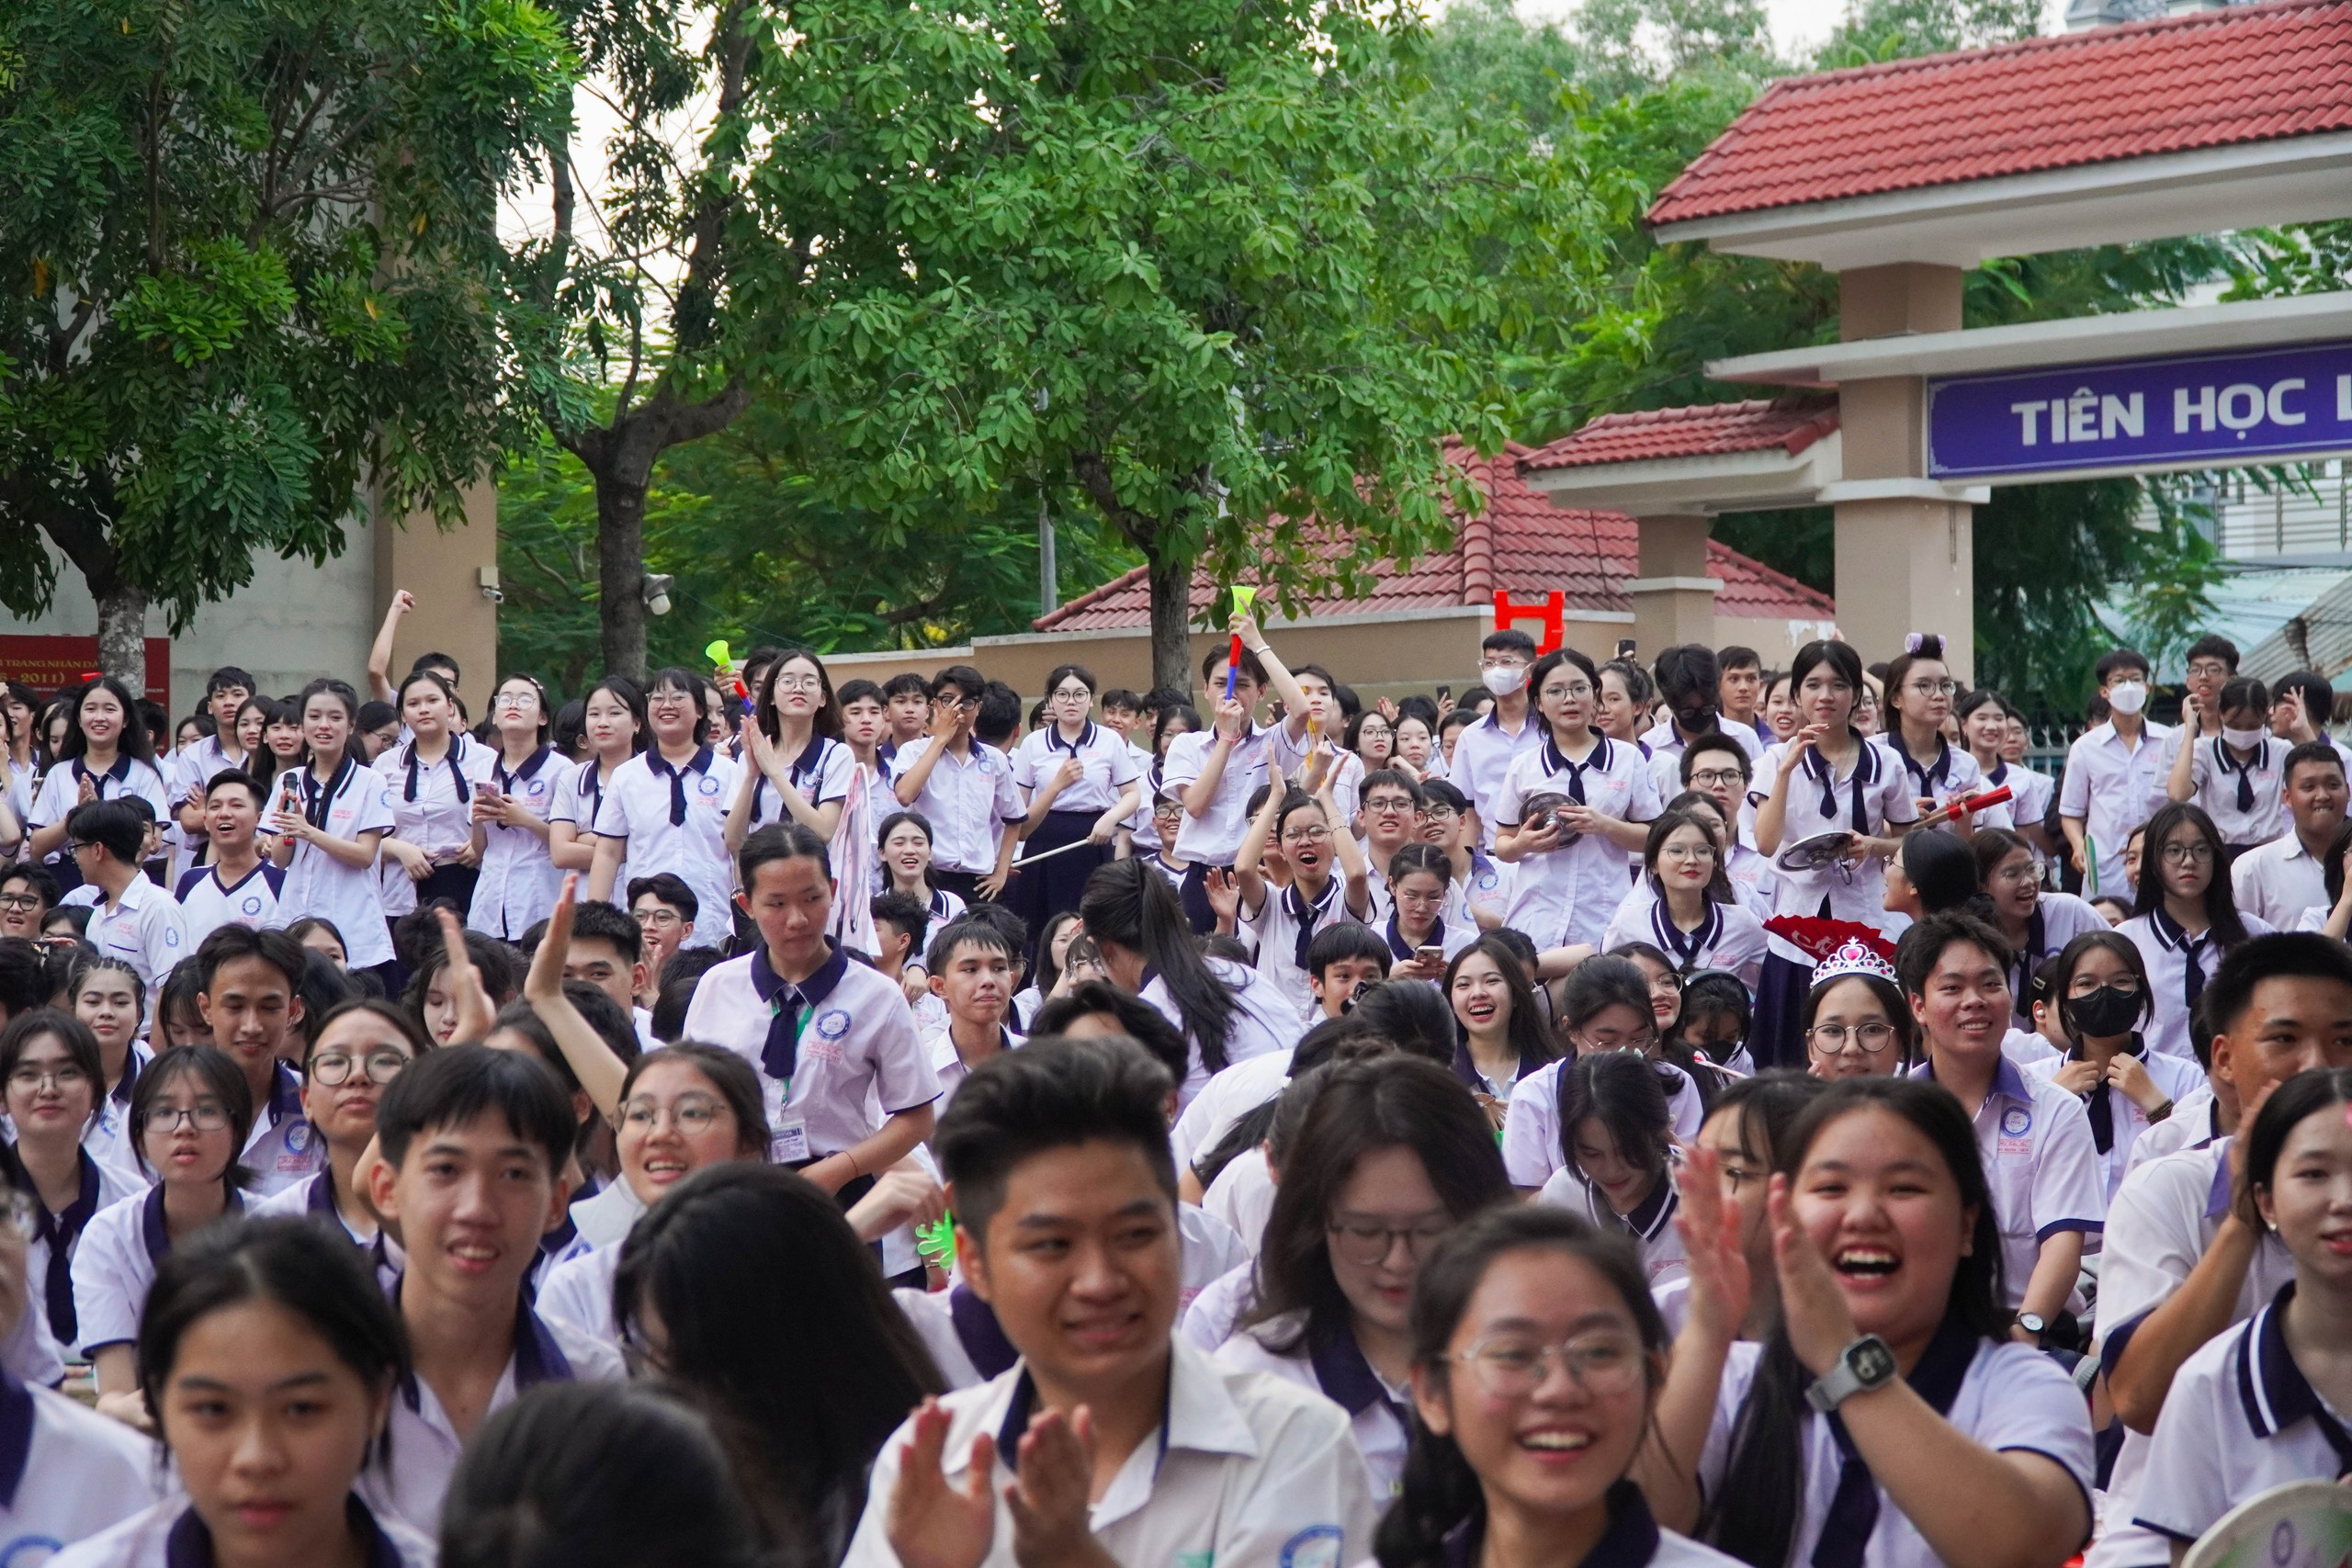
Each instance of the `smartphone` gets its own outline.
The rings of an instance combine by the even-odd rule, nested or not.
[[[1442,946],[1432,945],[1419,946],[1415,951],[1415,960],[1424,964],[1442,964],[1444,958],[1444,951]]]
[[[1440,684],[1435,689],[1435,697],[1441,701],[1450,699],[1453,694],[1450,684]]]
[[[1622,638],[1617,640],[1615,657],[1619,659],[1629,659],[1635,656],[1636,647],[1635,638]]]

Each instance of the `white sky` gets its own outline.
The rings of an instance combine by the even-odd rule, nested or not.
[[[1765,0],[1775,46],[1785,55],[1824,40],[1846,8],[1845,0]],[[1519,0],[1519,14],[1531,20],[1555,20],[1568,17],[1578,9],[1577,0]]]

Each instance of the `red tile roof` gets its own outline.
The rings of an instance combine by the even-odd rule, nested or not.
[[[1758,400],[1604,415],[1530,455],[1522,467],[1533,471],[1624,462],[1727,455],[1780,448],[1793,457],[1838,428],[1838,409],[1834,400]]]
[[[1498,588],[1522,598],[1560,588],[1569,609],[1631,611],[1622,582],[1637,574],[1637,524],[1630,516],[1609,511],[1557,508],[1526,484],[1521,472],[1534,453],[1515,444],[1491,460],[1450,445],[1449,455],[1488,499],[1485,509],[1461,522],[1455,549],[1421,558],[1407,571],[1383,570],[1372,592],[1357,600],[1333,595],[1286,607],[1290,617],[1376,614],[1419,609],[1489,605]],[[1708,573],[1725,584],[1715,600],[1718,615],[1756,619],[1827,619],[1835,613],[1831,599],[1719,543],[1710,542]],[[1033,621],[1035,631],[1120,630],[1148,626],[1149,602],[1145,569],[1137,568]],[[1220,592],[1218,582],[1204,570],[1193,578],[1190,603],[1197,621]]]
[[[2352,128],[2352,0],[2280,0],[1775,82],[1659,196],[1647,219],[1660,224]]]

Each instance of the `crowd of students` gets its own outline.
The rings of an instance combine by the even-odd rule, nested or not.
[[[1686,646],[1602,661],[1494,632],[1474,692],[1365,704],[1329,669],[1286,664],[1246,615],[1191,693],[1114,691],[1065,664],[1035,704],[970,666],[840,684],[808,649],[759,649],[738,669],[606,678],[562,705],[527,674],[497,681],[477,722],[460,668],[437,653],[389,679],[400,595],[360,693],[328,676],[281,700],[225,668],[179,727],[111,679],[0,694],[0,1071],[15,1224],[0,1226],[0,1562],[115,1565],[1206,1564],[1833,1568],[2166,1568],[2237,1502],[2278,1482],[2352,1471],[2352,830],[2330,686],[2309,672],[2264,687],[2217,637],[2191,647],[2178,728],[2151,719],[2152,666],[2130,649],[2100,659],[2092,722],[2052,778],[2030,767],[2016,705],[1961,685],[1932,635],[1877,663],[1831,639],[1770,671],[1751,650]]]

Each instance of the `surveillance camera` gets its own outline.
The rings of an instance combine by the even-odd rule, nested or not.
[[[480,589],[482,595],[493,604],[502,604],[504,601],[504,595],[500,588],[486,586]]]

